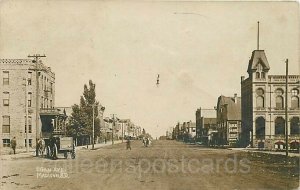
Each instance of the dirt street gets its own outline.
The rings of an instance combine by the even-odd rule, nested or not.
[[[1,160],[1,164],[3,168],[1,176],[1,189],[10,190],[24,190],[29,189],[54,190],[58,189],[71,190],[107,189],[111,190],[118,189],[124,190],[131,189],[149,189],[153,190],[170,189],[170,190],[181,189],[185,190],[192,189],[273,189],[296,189],[299,185],[299,162],[295,159],[291,159],[286,162],[279,158],[279,160],[265,158],[259,155],[254,155],[244,152],[234,150],[218,149],[211,149],[193,145],[189,145],[174,141],[154,141],[150,147],[143,147],[142,142],[138,141],[131,142],[132,150],[126,150],[126,143],[101,148],[97,150],[78,150],[76,159],[64,159],[62,155],[60,159],[56,160],[52,160],[41,158],[23,158],[15,160]]]

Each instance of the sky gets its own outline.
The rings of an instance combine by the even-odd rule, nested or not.
[[[178,122],[189,121],[195,121],[195,112],[198,107],[212,109],[217,103],[217,99],[220,95],[233,96],[235,92],[240,96],[240,77],[247,74],[247,66],[252,52],[257,46],[257,21],[260,21],[260,49],[264,49],[271,68],[269,74],[284,74],[285,65],[284,61],[288,57],[290,74],[300,74],[299,61],[299,4],[295,2],[232,2],[192,1],[97,1],[93,0],[61,1],[11,1],[1,0],[0,5],[0,58],[27,58],[27,54],[47,54],[42,61],[56,73],[56,107],[69,106],[78,103],[83,92],[83,86],[91,79],[96,85],[97,98],[106,109],[104,115],[116,114],[120,118],[129,118],[136,124],[144,128],[154,137],[164,135],[167,130]],[[156,86],[157,73],[160,75],[160,85]]]

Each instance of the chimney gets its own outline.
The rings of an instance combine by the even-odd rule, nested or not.
[[[237,103],[237,93],[235,93],[234,96],[234,102]]]
[[[242,83],[245,79],[245,76],[241,76],[241,81]]]

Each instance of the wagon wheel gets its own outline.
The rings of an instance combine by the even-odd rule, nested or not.
[[[68,159],[66,158],[68,158],[68,152],[66,150],[64,153],[64,158]]]
[[[39,147],[38,152],[38,153],[40,157],[44,157],[44,153],[46,148],[45,146],[43,147]]]
[[[58,148],[57,150],[57,145],[54,143],[52,154],[52,159],[56,160],[57,158]]]
[[[75,145],[73,142],[73,148],[71,154],[71,158],[74,159],[75,159],[76,156]]]
[[[51,157],[51,151],[50,146],[47,146],[46,149],[46,157],[49,158]]]

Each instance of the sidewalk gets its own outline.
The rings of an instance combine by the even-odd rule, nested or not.
[[[35,149],[30,148],[29,152],[26,152],[26,149],[18,149],[16,150],[16,154],[12,154],[12,149],[8,149],[4,151],[1,151],[0,158],[0,160],[12,160],[22,158],[26,158],[35,157]],[[109,141],[105,144],[103,143],[95,144],[94,147],[95,150],[99,149],[103,147],[110,146],[113,144],[111,143],[113,142]],[[87,150],[86,145],[84,146],[78,146],[74,149],[76,149],[76,151]],[[116,141],[114,141],[114,145],[122,143],[122,141],[120,140]],[[91,150],[92,146],[93,145],[88,145],[88,150]]]
[[[105,143],[100,143],[94,144],[94,149],[96,150],[101,148],[104,147],[112,145],[112,142],[111,141],[107,141],[106,145]],[[85,145],[83,146],[78,146],[76,147],[76,151],[79,150],[87,150],[87,146]],[[116,140],[118,141],[114,141],[114,145],[122,143],[122,140]],[[92,145],[90,145],[92,144],[88,145],[88,149],[91,150],[92,150]]]
[[[18,149],[16,150],[16,154],[13,154],[12,151],[6,152],[6,154],[3,152],[5,151],[1,152],[0,159],[1,160],[12,160],[22,158],[34,157],[35,155],[35,149],[31,149],[33,148],[29,149],[29,152],[26,152],[26,149]]]
[[[259,150],[255,148],[256,149],[252,148],[228,148],[228,150],[235,150],[247,152],[254,152],[268,154],[280,155],[284,155],[287,153],[283,152],[269,151],[263,150]],[[289,152],[289,157],[300,157],[300,154],[298,153],[293,153]]]

